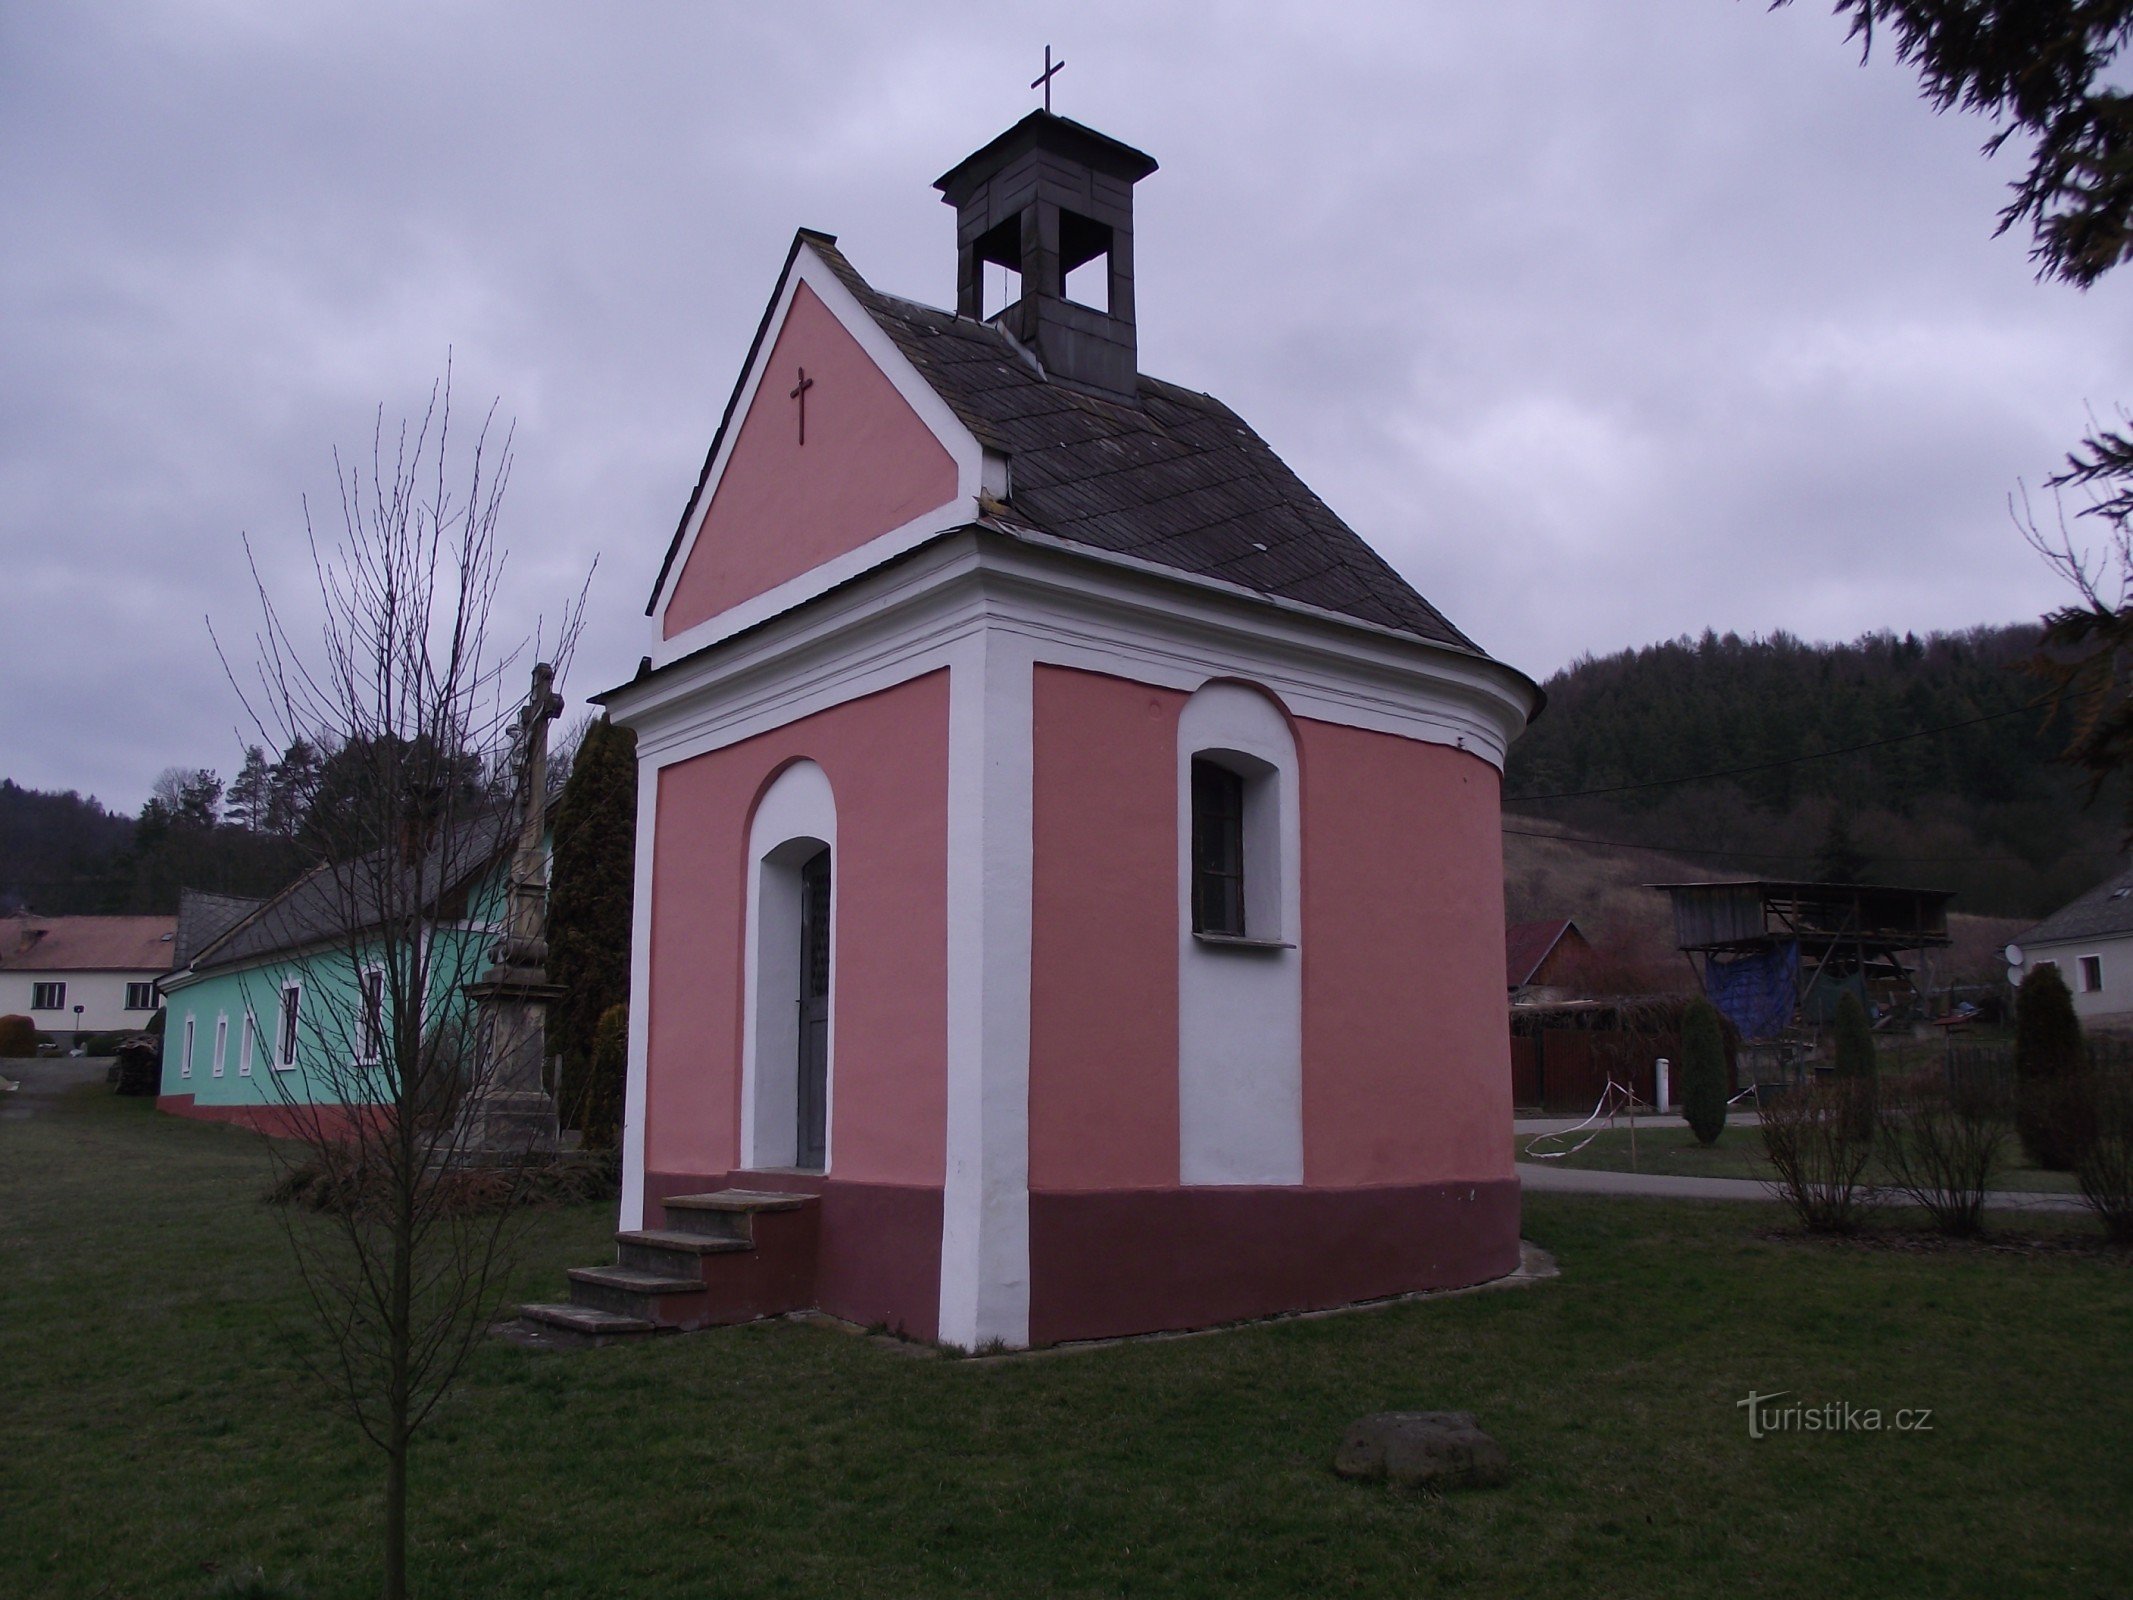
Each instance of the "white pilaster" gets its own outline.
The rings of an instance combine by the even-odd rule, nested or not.
[[[622,1187],[618,1226],[629,1231],[644,1227],[648,1037],[651,1014],[651,940],[656,829],[660,768],[655,761],[641,754],[638,765],[636,839],[633,886],[628,1047],[622,1138]]]
[[[951,656],[948,823],[948,1001],[947,1118],[939,1325],[941,1340],[972,1349],[993,1341],[1025,1346],[1029,1329],[1028,1105],[1032,864],[1032,650],[1024,637],[989,626],[958,642]]]

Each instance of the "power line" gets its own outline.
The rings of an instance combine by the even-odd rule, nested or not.
[[[1504,804],[1530,803],[1607,795],[1689,784],[1776,770],[1797,765],[1880,748],[1984,724],[2037,709],[2055,698],[2050,693],[2023,705],[1951,723],[1843,747],[1778,760],[1665,779],[1551,793],[1505,796]]]

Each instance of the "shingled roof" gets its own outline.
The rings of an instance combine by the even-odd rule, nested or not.
[[[284,955],[356,935],[407,905],[416,884],[432,885],[439,898],[437,914],[476,877],[503,858],[518,837],[516,819],[503,812],[483,812],[461,820],[433,843],[419,876],[384,852],[315,866],[276,895],[249,908],[191,954],[188,964],[198,972]]]
[[[1130,557],[1354,618],[1472,654],[1483,653],[1335,514],[1238,415],[1213,397],[1141,374],[1135,399],[1114,398],[1046,377],[1030,353],[995,325],[880,293],[867,283],[825,234],[802,230],[792,248],[812,247],[980,443],[1009,457],[1008,521],[1091,549]],[[735,410],[730,402],[689,504],[695,507]],[[686,531],[687,508],[659,577],[663,588]]]
[[[26,916],[0,919],[0,970],[21,971],[165,971],[172,965],[175,919],[170,916],[82,915],[50,917]]]
[[[2019,936],[2017,943],[2024,945],[2043,944],[2133,934],[2133,868],[2129,868],[2093,888]]]

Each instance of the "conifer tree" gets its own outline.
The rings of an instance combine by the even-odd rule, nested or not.
[[[2015,1053],[2017,1133],[2032,1164],[2048,1170],[2071,1171],[2081,1156],[2087,1122],[2084,1113],[2087,1061],[2081,1027],[2068,989],[2054,966],[2040,965],[2028,972],[2017,993]]]
[[[628,999],[636,807],[635,735],[602,718],[587,728],[564,788],[556,820],[549,921],[550,979],[567,990],[550,1012],[551,1047],[561,1056],[560,1109],[567,1123],[581,1128],[588,1146],[611,1145],[619,1132],[623,1089],[620,1059],[603,1071],[595,1049],[595,1033],[607,1011]]]
[[[1870,1138],[1873,1126],[1878,1066],[1877,1051],[1866,1009],[1857,994],[1847,990],[1840,996],[1834,1016],[1834,1075],[1848,1096],[1850,1129],[1857,1138]]]
[[[1722,1023],[1716,1008],[1700,997],[1685,1009],[1681,1028],[1683,1117],[1702,1145],[1713,1144],[1725,1128],[1727,1103],[1727,1073]]]

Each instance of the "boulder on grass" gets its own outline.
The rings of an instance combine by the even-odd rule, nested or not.
[[[1382,1412],[1363,1417],[1349,1427],[1336,1453],[1333,1470],[1342,1477],[1370,1480],[1387,1479],[1398,1485],[1442,1490],[1499,1485],[1509,1477],[1509,1458],[1501,1445],[1477,1426],[1474,1414],[1461,1412]]]

